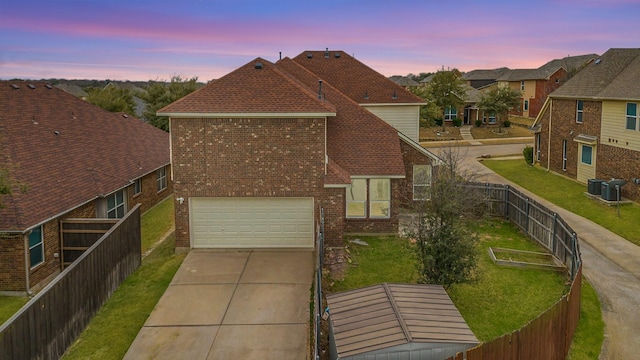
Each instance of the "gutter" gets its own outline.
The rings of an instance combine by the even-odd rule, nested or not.
[[[547,165],[547,172],[551,171],[550,170],[550,166],[551,146],[551,132],[552,120],[553,102],[551,98],[549,98],[549,117],[548,138],[548,144]]]
[[[29,262],[30,264],[29,243],[29,236],[32,232],[32,230],[27,231],[23,236],[24,252],[23,250],[24,255],[25,273],[25,280],[26,292],[27,296],[31,296],[32,294],[30,290],[30,267]]]

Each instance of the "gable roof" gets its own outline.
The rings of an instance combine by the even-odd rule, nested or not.
[[[467,72],[462,75],[463,79],[468,81],[477,80],[496,80],[510,70],[510,69],[506,67],[491,69],[478,69]]]
[[[621,100],[640,100],[640,87],[638,83],[640,76],[640,48],[614,48],[609,50],[574,76],[552,93],[549,97],[556,98],[610,99]]]
[[[8,166],[13,177],[28,188],[24,194],[18,191],[2,197],[4,208],[0,208],[0,231],[23,231],[99,197],[109,194],[128,185],[134,180],[170,163],[169,144],[169,134],[138,119],[108,112],[43,82],[0,81],[0,166]]]
[[[329,103],[318,98],[318,93],[311,90],[283,72],[272,63],[259,57],[252,61],[196,91],[159,110],[157,115],[176,117],[226,116],[236,117],[249,115],[255,117],[261,114],[268,116],[280,115],[285,116],[329,116],[335,114],[335,108]],[[318,87],[316,78],[316,88]]]
[[[343,51],[328,50],[322,51],[305,51],[297,56],[293,60],[322,79],[330,83],[337,89],[358,104],[425,104],[424,100],[413,94]]]
[[[443,287],[439,285],[383,284],[327,295],[327,300],[337,351],[340,357],[347,357],[372,351],[410,343],[452,343],[477,344],[478,340],[469,328]]]
[[[399,85],[403,87],[419,86],[421,84],[420,83],[406,76],[396,75],[389,77],[390,80]]]
[[[555,59],[547,63],[536,69],[515,69],[507,71],[496,80],[499,81],[511,81],[534,80],[547,80],[555,73],[559,70],[563,69],[568,72],[572,70],[579,70],[599,56],[596,54],[585,54],[587,55],[570,56],[560,59]]]
[[[404,176],[405,172],[397,130],[387,123],[368,111],[334,87],[330,81],[323,79],[323,93],[326,100],[335,106],[337,110],[335,116],[327,118],[327,155],[352,176],[369,176],[373,175],[396,176]],[[307,86],[313,86],[318,80],[317,75],[312,73],[290,58],[285,58],[277,62],[278,66]]]

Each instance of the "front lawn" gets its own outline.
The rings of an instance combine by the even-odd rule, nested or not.
[[[621,205],[620,210],[620,217],[617,216],[617,206],[608,206],[590,198],[583,194],[587,191],[587,186],[567,178],[548,172],[544,169],[527,165],[523,160],[484,160],[483,164],[500,175],[545,199],[565,209],[588,219],[604,227],[637,245],[640,245],[640,234],[636,220],[640,218],[640,205],[636,203]]]
[[[168,233],[173,228],[174,220],[174,203],[172,195],[150,209],[141,216],[141,234],[142,252],[144,253],[164,235]]]
[[[0,324],[2,324],[14,315],[30,298],[24,297],[0,296]]]

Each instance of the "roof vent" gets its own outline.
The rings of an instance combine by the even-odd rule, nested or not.
[[[392,99],[397,99],[398,98],[396,93],[394,90],[392,97]]]
[[[52,89],[52,86],[50,84],[46,84],[45,87],[48,89]]]
[[[329,58],[329,52],[328,48],[326,48],[324,56],[325,58]]]
[[[13,84],[11,85],[13,89],[18,89],[21,87],[17,86],[19,85]]]
[[[32,84],[28,84],[28,87],[31,89],[35,89],[36,87]]]
[[[322,80],[318,80],[319,85],[318,94],[318,99],[322,99]]]
[[[308,59],[312,59],[313,57],[313,53],[307,53],[307,57]]]
[[[365,99],[369,99],[368,91],[365,91],[364,97]]]
[[[595,64],[600,64],[602,60],[600,57],[599,59],[597,59],[595,60]]]
[[[341,54],[337,52],[337,53],[334,54],[335,58],[340,58],[341,56]]]
[[[55,136],[56,135],[60,135],[60,132],[58,131],[54,131]]]
[[[255,65],[255,69],[263,69],[263,65],[262,62],[256,62]]]
[[[123,113],[122,116],[122,117],[126,119],[127,117],[128,119],[128,115]]]

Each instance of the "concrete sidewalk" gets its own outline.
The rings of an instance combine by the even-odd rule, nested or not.
[[[191,250],[123,359],[283,359],[299,360],[308,358],[309,324],[309,292],[313,280],[314,258],[312,251],[269,251],[223,251]]]

